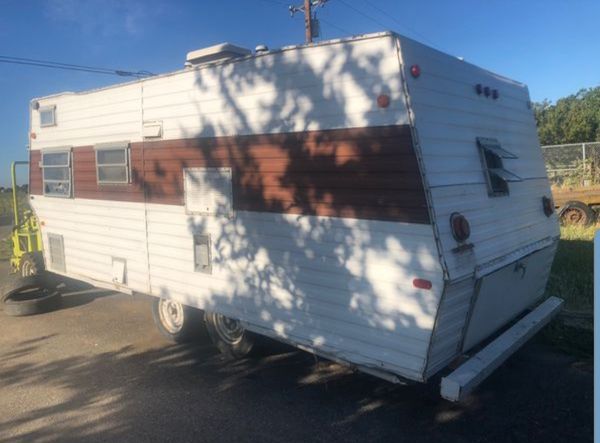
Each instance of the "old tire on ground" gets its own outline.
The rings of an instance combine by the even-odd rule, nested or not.
[[[19,272],[22,277],[26,277],[41,274],[44,270],[44,263],[42,255],[38,251],[33,253],[28,253],[24,254],[20,261]]]
[[[57,309],[61,303],[61,294],[56,291],[52,292],[45,289],[37,288],[31,288],[13,294],[4,300],[3,309],[5,314],[11,316],[23,316],[34,315],[48,312]]]
[[[205,329],[203,318],[203,311],[190,307],[174,301],[161,298],[155,298],[152,307],[153,318],[156,325],[161,334],[170,340],[176,343],[181,343],[188,342],[200,336]]]
[[[0,301],[4,301],[8,298],[17,293],[31,289],[38,288],[42,288],[44,285],[39,276],[27,276],[29,277],[21,278],[11,279],[1,287],[0,292]]]
[[[569,201],[564,204],[560,211],[559,215],[560,221],[562,225],[573,225],[588,226],[594,223],[596,219],[596,213],[587,205],[578,201]]]
[[[213,312],[205,312],[205,318],[206,328],[212,341],[222,354],[230,358],[242,358],[250,354],[256,346],[256,336],[242,327],[239,321]]]

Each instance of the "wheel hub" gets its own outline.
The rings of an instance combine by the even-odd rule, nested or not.
[[[184,312],[183,305],[177,302],[161,299],[159,302],[158,311],[161,323],[170,334],[175,334],[181,331],[184,321]]]
[[[574,208],[570,208],[565,211],[564,218],[570,224],[578,224],[585,223],[586,216],[585,216],[584,212]]]
[[[244,329],[241,325],[239,321],[219,314],[215,314],[215,328],[217,332],[221,339],[230,344],[235,344],[241,341],[243,337]]]

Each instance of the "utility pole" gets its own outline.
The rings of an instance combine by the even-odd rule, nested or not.
[[[319,29],[318,19],[316,19],[316,12],[313,16],[313,8],[318,7],[323,7],[328,0],[305,0],[302,6],[289,6],[289,11],[293,17],[297,12],[304,12],[305,32],[305,39],[306,43],[312,43],[314,37],[318,37]]]
[[[311,0],[305,0],[304,3],[305,26],[305,37],[306,43],[312,43],[313,39],[312,26],[312,7]]]

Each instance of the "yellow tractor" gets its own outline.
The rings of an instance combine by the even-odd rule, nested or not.
[[[29,162],[23,161],[16,161],[11,163],[12,195],[12,200],[14,223],[11,236],[12,244],[12,253],[10,261],[11,269],[11,273],[18,273],[23,277],[40,274],[44,269],[44,264],[42,252],[42,242],[41,235],[37,219],[30,209],[20,207],[19,200],[17,193],[16,172],[17,165],[28,165]]]

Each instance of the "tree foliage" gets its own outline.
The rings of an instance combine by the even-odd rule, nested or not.
[[[600,141],[600,86],[595,88],[583,89],[573,95],[560,99],[554,104],[547,100],[534,104],[534,111],[541,145],[584,142],[593,141]]]

